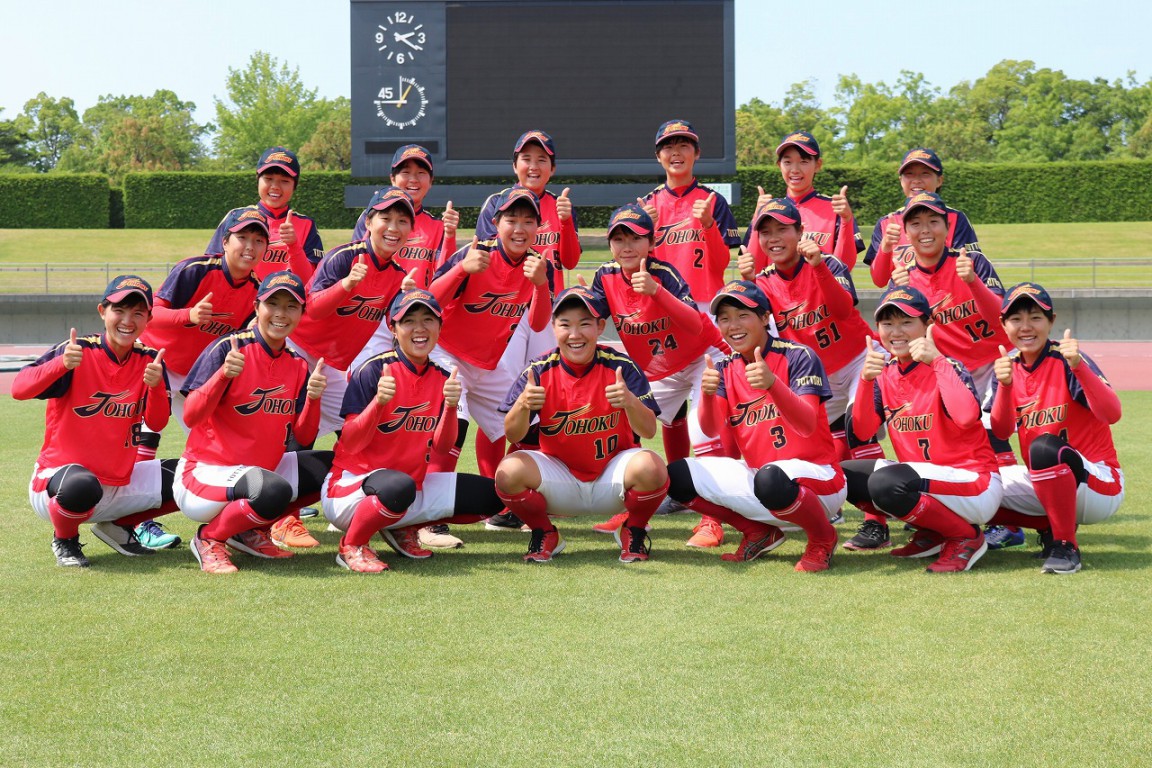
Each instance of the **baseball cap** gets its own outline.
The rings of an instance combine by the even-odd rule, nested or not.
[[[775,153],[778,158],[785,149],[790,146],[794,146],[802,152],[818,159],[821,155],[819,144],[811,133],[800,131],[790,134],[784,137],[776,148]]]
[[[675,119],[663,123],[658,129],[656,135],[655,144],[658,146],[667,139],[678,136],[689,138],[694,142],[699,143],[699,136],[691,124],[685,120]]]
[[[568,288],[559,293],[553,303],[552,313],[553,317],[562,309],[564,304],[578,301],[584,305],[595,318],[607,318],[609,309],[596,293],[586,286],[577,285]]]
[[[751,227],[754,231],[758,229],[760,224],[765,218],[770,217],[784,224],[791,225],[801,222],[800,213],[792,201],[787,198],[773,198],[755,212]]]
[[[224,232],[234,233],[242,230],[249,226],[255,225],[264,231],[265,235],[269,235],[269,227],[266,216],[254,206],[233,209],[226,214],[223,222]]]
[[[409,160],[414,160],[426,166],[430,173],[434,173],[433,164],[431,156],[427,149],[419,145],[413,144],[409,144],[399,148],[394,152],[391,163],[390,169],[394,171],[400,166]]]
[[[423,289],[412,289],[398,294],[392,301],[388,311],[389,321],[393,323],[398,322],[412,309],[417,306],[423,306],[430,310],[437,318],[442,318],[442,309],[432,293]]]
[[[914,287],[906,286],[895,286],[887,290],[882,296],[873,316],[877,317],[886,306],[894,306],[909,317],[929,317],[931,313],[931,308],[928,300],[924,294]]]
[[[273,167],[279,168],[295,178],[299,176],[300,170],[299,162],[295,153],[283,147],[268,148],[260,157],[257,168],[258,175]]]
[[[943,216],[947,216],[947,208],[940,196],[932,192],[922,191],[907,199],[904,207],[903,216],[905,223],[915,208],[923,207]]]
[[[493,219],[501,212],[505,211],[518,202],[523,200],[529,203],[538,219],[541,217],[539,198],[530,190],[524,187],[519,186],[515,186],[505,190],[497,197],[495,210],[493,214]]]
[[[396,205],[402,205],[413,218],[415,217],[414,205],[409,195],[398,187],[389,186],[378,190],[374,193],[367,207],[365,212],[373,210],[383,211]]]
[[[136,275],[127,274],[115,277],[107,286],[101,301],[113,304],[119,303],[132,294],[136,293],[143,297],[149,309],[153,308],[153,293],[150,284],[142,278]]]
[[[734,280],[723,286],[710,303],[710,313],[714,315],[718,313],[721,302],[725,299],[732,299],[742,306],[755,310],[759,313],[767,313],[771,311],[771,306],[768,299],[761,289],[753,282],[742,280]]]
[[[539,144],[549,156],[555,157],[555,148],[552,138],[545,132],[538,130],[530,130],[521,135],[517,141],[514,148],[514,153],[520,153],[526,144],[534,142]]]
[[[639,204],[631,203],[617,208],[611,215],[607,230],[610,237],[614,229],[619,226],[625,227],[637,235],[650,236],[654,235],[654,224],[649,214]]]
[[[1042,310],[1048,312],[1053,310],[1053,302],[1048,292],[1039,284],[1032,282],[1023,282],[1012,286],[1005,294],[1002,302],[1001,317],[1005,317],[1013,304],[1022,299],[1029,299]]]
[[[306,292],[304,281],[296,273],[286,270],[271,273],[260,283],[257,293],[257,301],[264,301],[277,292],[282,290],[288,292],[302,304],[305,304]]]
[[[943,169],[942,162],[937,154],[934,150],[925,148],[914,148],[905,154],[899,169],[901,173],[909,165],[915,163],[923,164],[939,174],[943,174]]]

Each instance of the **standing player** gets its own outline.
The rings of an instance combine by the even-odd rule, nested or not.
[[[1004,506],[994,522],[1039,529],[1044,547],[1044,573],[1071,574],[1081,569],[1081,557],[1076,535],[1077,525],[1098,523],[1114,515],[1124,498],[1124,479],[1109,428],[1121,418],[1121,402],[1095,363],[1080,351],[1078,342],[1067,329],[1059,341],[1051,338],[1055,315],[1051,297],[1040,285],[1022,282],[1006,292],[1001,315],[1009,340],[1016,350],[1010,357],[1002,346],[995,368],[992,427],[997,436],[1006,439],[1016,430],[1026,466],[1004,467]]]
[[[79,539],[79,525],[92,522],[93,534],[120,553],[131,556],[154,554],[138,542],[133,530],[141,520],[161,514],[161,503],[171,501],[171,470],[165,491],[161,461],[136,462],[136,445],[142,422],[157,433],[166,425],[170,412],[168,386],[162,362],[164,350],[156,351],[137,342],[151,316],[152,290],[146,281],[134,275],[122,275],[111,280],[98,307],[105,332],[78,337],[74,328],[68,341],[57,345],[17,374],[11,389],[14,400],[47,399],[44,441],[28,488],[33,511],[53,525],[54,535],[52,547],[58,566],[89,567]]]
[[[547,562],[565,546],[549,515],[612,515],[627,509],[628,518],[618,535],[621,563],[640,562],[649,559],[646,526],[668,490],[666,463],[655,453],[639,447],[636,435],[649,439],[655,435],[658,410],[645,377],[629,358],[597,344],[608,310],[597,295],[584,286],[574,286],[558,295],[553,311],[552,327],[558,348],[531,362],[512,387],[500,408],[505,414],[505,432],[514,443],[526,434],[533,416],[539,416],[540,449],[514,451],[502,460],[496,473],[496,492],[510,511],[532,528],[532,538],[524,562]]]
[[[370,359],[353,374],[341,408],[346,418],[322,499],[326,517],[345,534],[340,542],[336,563],[352,571],[374,573],[388,569],[368,544],[377,530],[394,550],[407,557],[421,560],[433,554],[422,547],[418,532],[430,523],[444,522],[473,523],[498,512],[504,507],[496,495],[492,479],[466,474],[428,472],[430,455],[454,445],[457,427],[456,410],[462,390],[458,379],[430,360],[442,327],[440,306],[429,292],[417,288],[398,295],[391,305],[388,319],[397,343],[394,349]]]
[[[293,556],[273,543],[266,530],[285,514],[291,502],[301,496],[319,497],[322,480],[331,466],[332,452],[284,450],[293,438],[306,445],[316,438],[320,401],[325,385],[321,360],[310,375],[309,366],[286,345],[304,312],[305,288],[301,278],[288,270],[270,274],[259,286],[255,326],[221,339],[202,353],[185,381],[186,419],[191,431],[176,473],[174,496],[184,514],[201,524],[190,546],[203,571],[215,574],[236,572],[225,545],[257,557],[273,559]]]
[[[750,561],[779,546],[785,537],[779,526],[796,524],[808,535],[807,546],[795,570],[812,572],[827,570],[838,539],[829,518],[838,513],[845,497],[845,485],[823,405],[831,396],[819,358],[805,346],[769,336],[770,306],[767,297],[753,282],[733,281],[724,286],[710,305],[722,334],[735,352],[714,367],[709,357],[702,381],[701,426],[707,434],[716,435],[724,421],[733,429],[743,461],[725,456],[685,459],[669,465],[669,495],[687,507],[725,522],[743,533],[737,552],[721,556],[725,561]]]
[[[323,246],[314,220],[291,209],[290,204],[299,182],[300,165],[294,152],[280,146],[267,149],[261,156],[257,166],[258,204],[249,207],[266,216],[269,230],[269,246],[255,266],[257,281],[276,271],[291,270],[307,281],[324,254]],[[216,230],[205,250],[206,255],[217,255],[223,253],[223,242],[227,234],[226,219]]]
[[[940,552],[940,557],[926,569],[931,573],[968,571],[988,549],[980,526],[992,518],[1001,500],[1002,488],[995,457],[980,421],[980,403],[968,373],[960,363],[941,354],[934,345],[935,335],[928,298],[915,288],[893,287],[883,295],[875,313],[881,341],[892,354],[891,360],[870,345],[853,411],[852,427],[860,440],[870,438],[885,421],[897,460],[855,460],[843,463],[852,504],[872,512],[884,512],[917,528],[909,544],[891,551],[896,557],[921,558]]]

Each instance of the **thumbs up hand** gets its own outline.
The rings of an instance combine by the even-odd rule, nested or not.
[[[409,271],[402,282],[401,286],[401,290],[406,292],[417,288],[418,286],[416,278],[420,268],[415,267]]]
[[[449,376],[445,381],[443,388],[443,394],[445,401],[445,405],[449,408],[457,408],[462,395],[462,385],[458,377],[458,368],[453,367]]]
[[[474,236],[467,252],[461,263],[463,270],[469,274],[477,274],[487,270],[490,264],[490,249],[484,247],[480,247],[478,237]]]
[[[976,278],[976,274],[974,270],[973,260],[969,257],[965,248],[961,247],[956,262],[956,272],[963,282],[970,285]]]
[[[614,381],[605,388],[605,395],[608,402],[612,407],[621,409],[625,407],[628,401],[628,398],[631,393],[626,384],[623,377],[623,373],[621,368],[616,368]]]
[[[745,246],[740,246],[738,252],[737,267],[742,280],[754,280],[755,268],[755,259]]]
[[[571,189],[566,186],[556,201],[556,209],[558,218],[562,221],[566,221],[572,218],[572,204],[568,196]]]
[[[754,361],[750,364],[746,364],[745,369],[745,374],[750,386],[755,389],[767,390],[777,381],[775,376],[768,367],[763,357],[762,351],[758,346],[754,351]]]
[[[293,221],[293,212],[290,208],[279,228],[279,240],[286,245],[294,245],[298,240]]]
[[[998,382],[1003,386],[1011,386],[1013,382],[1012,365],[1008,352],[1003,345],[997,345],[1000,355],[994,362],[994,374]]]
[[[166,351],[162,347],[157,353],[154,359],[145,366],[143,377],[143,381],[147,387],[154,387],[160,384],[163,380],[163,375],[164,369],[162,359]]]
[[[322,357],[318,359],[316,364],[308,379],[306,387],[306,395],[309,399],[316,400],[320,399],[327,385],[327,377],[323,374],[324,358]]]
[[[647,201],[643,198],[638,197],[635,202],[649,215],[653,222],[654,228],[658,223],[658,211],[653,202]]]
[[[237,339],[234,334],[229,340],[230,348],[223,362],[221,369],[225,378],[233,379],[240,375],[244,368],[246,359],[243,353],[239,351]]]
[[[71,328],[70,333],[69,341],[65,348],[62,358],[63,364],[67,370],[74,370],[81,364],[83,355],[83,348],[77,343],[77,333],[75,328]]]
[[[831,197],[831,206],[833,210],[841,220],[845,222],[852,221],[854,217],[852,209],[847,198],[848,185],[843,185],[839,192]]]
[[[1071,368],[1077,368],[1083,359],[1080,354],[1078,340],[1072,337],[1072,333],[1070,329],[1066,329],[1062,338],[1059,344],[1059,351],[1068,363]]]
[[[213,306],[211,301],[213,293],[209,292],[196,303],[190,310],[189,319],[192,324],[199,325],[207,320],[212,316]]]
[[[375,401],[381,406],[386,406],[394,397],[396,393],[396,379],[391,375],[389,367],[385,366],[378,382]]]
[[[456,232],[459,226],[460,217],[458,211],[454,209],[452,201],[449,200],[441,216],[441,220],[444,227],[444,234],[445,238],[455,237]]]
[[[765,192],[764,188],[758,185],[757,187],[758,195],[755,210],[758,211],[773,198],[773,196]]]
[[[692,215],[700,222],[702,229],[708,229],[712,227],[715,222],[713,214],[715,198],[716,192],[711,192],[706,198],[693,202]]]
[[[874,339],[869,338],[866,343],[866,349],[867,353],[865,359],[861,372],[861,378],[866,381],[872,381],[879,377],[882,373],[887,362],[887,358],[882,347]]]
[[[706,354],[705,359],[705,368],[702,374],[701,385],[702,393],[710,395],[715,395],[718,391],[720,380],[720,375],[711,356]]]
[[[530,411],[538,411],[543,408],[545,401],[545,388],[541,386],[535,369],[530,369],[528,373],[528,379],[519,399],[524,407]]]
[[[348,275],[343,278],[341,282],[346,292],[350,292],[356,288],[367,276],[368,272],[368,262],[366,254],[360,254],[351,267]]]
[[[902,227],[899,216],[894,213],[888,216],[880,246],[880,251],[887,253],[892,253],[898,244],[902,233]]]
[[[926,328],[924,336],[911,341],[909,345],[909,353],[913,360],[923,363],[929,364],[941,355],[933,342],[933,334],[934,324],[930,323]]]
[[[897,259],[893,265],[893,269],[891,279],[893,284],[897,286],[906,287],[910,285],[910,275],[907,263],[902,259]]]
[[[649,296],[654,296],[659,289],[660,285],[658,281],[647,271],[647,258],[641,258],[638,270],[631,277],[631,287],[633,291],[639,294]]]

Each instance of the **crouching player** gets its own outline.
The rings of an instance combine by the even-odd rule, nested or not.
[[[991,519],[1001,501],[1002,487],[995,457],[981,422],[981,409],[970,374],[960,363],[940,354],[934,343],[929,300],[914,287],[893,287],[883,295],[875,313],[881,341],[893,356],[889,359],[870,344],[853,409],[852,427],[860,439],[870,438],[885,420],[897,460],[854,460],[842,463],[848,482],[848,500],[866,512],[881,512],[901,519],[917,529],[909,544],[891,551],[897,557],[917,558],[941,554],[926,570],[931,573],[968,571],[988,549],[980,526]]]
[[[770,306],[765,294],[752,282],[736,281],[726,284],[710,304],[720,330],[734,353],[715,366],[709,358],[702,382],[701,426],[707,434],[717,435],[724,419],[733,430],[744,461],[723,457],[685,459],[670,464],[670,497],[696,511],[712,516],[742,532],[743,538],[736,552],[721,556],[725,561],[750,561],[780,545],[785,537],[779,526],[796,524],[808,535],[808,543],[796,571],[826,571],[838,540],[829,518],[837,513],[845,498],[845,483],[823,405],[831,396],[819,358],[806,346],[769,336]]]
[[[1020,283],[1006,292],[1001,322],[1016,351],[1009,357],[1002,346],[996,363],[991,428],[1002,440],[1017,432],[1025,465],[1001,468],[1004,481],[1003,508],[992,522],[1041,530],[1045,573],[1070,574],[1081,569],[1081,556],[1076,537],[1076,525],[1098,523],[1114,515],[1124,498],[1124,481],[1109,427],[1121,418],[1121,402],[1095,363],[1081,352],[1069,329],[1059,341],[1049,338],[1056,318],[1050,295],[1035,283]]]
[[[418,530],[432,523],[474,523],[499,512],[503,507],[489,478],[451,472],[428,472],[431,454],[444,453],[455,444],[458,425],[456,413],[462,390],[454,370],[451,374],[430,360],[442,327],[442,310],[430,292],[416,288],[396,296],[389,309],[389,327],[395,342],[394,349],[369,359],[352,375],[343,403],[344,426],[322,494],[324,514],[334,526],[344,531],[336,560],[339,565],[354,572],[377,573],[389,568],[368,545],[377,530],[397,554],[416,559],[429,558],[433,553],[420,545]],[[466,507],[468,515],[456,512]]]
[[[547,562],[565,546],[548,515],[614,515],[625,509],[629,516],[617,536],[621,549],[620,562],[630,563],[649,559],[646,525],[665,496],[669,484],[665,462],[655,453],[639,447],[636,435],[648,439],[655,435],[659,410],[646,379],[631,359],[596,343],[604,328],[607,308],[596,294],[582,285],[563,290],[554,303],[552,325],[558,348],[532,361],[511,388],[500,410],[505,413],[505,433],[515,443],[526,435],[533,415],[539,415],[540,450],[517,450],[505,457],[496,470],[496,492],[510,511],[531,528],[532,536],[525,563]]]
[[[157,432],[163,429],[171,415],[168,385],[162,362],[164,350],[157,351],[136,342],[150,319],[153,297],[149,284],[135,275],[123,275],[111,280],[98,307],[105,332],[78,337],[74,328],[68,341],[58,344],[17,375],[11,388],[14,400],[47,399],[45,438],[30,481],[29,496],[34,511],[54,526],[53,552],[60,566],[89,567],[79,540],[79,525],[92,522],[92,533],[121,554],[132,556],[155,554],[138,542],[133,530],[138,523],[160,514],[161,503],[172,501],[170,472],[165,492],[161,461],[135,462],[142,422]]]
[[[305,307],[305,285],[298,275],[286,271],[271,273],[258,287],[255,327],[226,336],[204,351],[190,371],[184,387],[186,399],[185,420],[191,430],[175,479],[175,498],[184,514],[201,524],[190,546],[203,571],[216,574],[236,572],[225,545],[254,556],[272,559],[293,556],[273,543],[267,532],[273,522],[285,515],[292,500],[319,499],[320,485],[331,464],[332,452],[285,451],[291,439],[306,445],[316,439],[321,398],[326,384],[320,359],[311,375],[308,366],[285,342],[298,325]]]

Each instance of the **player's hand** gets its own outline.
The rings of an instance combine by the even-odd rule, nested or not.
[[[615,374],[615,380],[605,388],[605,395],[608,402],[612,407],[622,409],[627,405],[631,393],[626,384],[623,376],[623,372],[621,368],[617,368]]]
[[[650,201],[646,201],[642,198],[638,197],[635,202],[651,217],[655,228],[658,222],[658,211],[654,204]]]
[[[62,358],[66,370],[74,370],[81,364],[83,355],[83,349],[77,342],[77,333],[75,328],[71,328],[70,333],[69,341],[65,348]]]
[[[556,207],[557,215],[560,221],[566,221],[572,218],[572,204],[568,196],[571,188],[566,187],[557,198],[556,203]]]
[[[759,347],[754,350],[754,363],[745,366],[745,375],[750,386],[755,389],[767,390],[773,385],[776,380],[775,376],[768,367],[763,357],[761,349]]]
[[[376,395],[375,399],[378,405],[385,406],[392,400],[396,393],[396,380],[390,373],[389,369],[386,366],[378,382]]]
[[[584,277],[583,272],[577,272],[576,276],[579,285],[583,287],[589,287]]]
[[[309,399],[316,400],[320,399],[327,385],[327,378],[322,372],[324,364],[324,357],[318,359],[314,369],[311,373],[307,382],[306,389],[306,395]]]
[[[543,408],[545,401],[545,389],[540,384],[535,370],[530,370],[527,383],[518,399],[523,407],[530,411],[538,411]]]
[[[460,218],[458,211],[454,209],[452,201],[449,200],[441,216],[441,220],[444,227],[444,234],[445,238],[454,237],[459,226]]]
[[[214,293],[210,292],[203,297],[190,309],[189,321],[195,325],[199,325],[210,318],[212,314],[213,308],[211,300]]]
[[[873,381],[881,375],[887,362],[887,357],[881,345],[874,339],[869,337],[866,342],[866,355],[861,372],[861,378],[865,381]]]
[[[461,263],[465,272],[469,274],[478,274],[487,270],[490,264],[490,250],[485,247],[481,247],[477,236],[474,237],[468,251]]]
[[[754,279],[755,271],[755,259],[745,246],[740,246],[738,252],[737,265],[738,271],[742,279],[750,281]]]
[[[162,359],[165,353],[165,349],[161,348],[157,353],[154,359],[145,366],[143,377],[143,381],[147,387],[154,387],[160,384],[163,380],[163,375],[164,369]]]
[[[831,197],[831,206],[833,210],[841,220],[846,222],[852,221],[854,217],[852,209],[847,198],[848,185],[843,185],[839,192]]]
[[[961,246],[956,262],[956,273],[964,283],[971,284],[976,277],[972,259],[969,257],[965,248]]]
[[[941,356],[933,341],[933,334],[934,324],[929,323],[925,331],[925,336],[912,340],[909,344],[909,353],[912,359],[918,362],[929,364]]]
[[[457,408],[462,395],[462,385],[458,378],[458,368],[453,367],[449,376],[445,381],[443,388],[443,394],[445,401],[445,405],[449,408]]]
[[[408,291],[416,289],[418,285],[416,281],[416,277],[419,271],[419,267],[415,267],[409,271],[402,282],[401,287],[401,291]]]
[[[1072,333],[1070,329],[1066,329],[1062,338],[1059,344],[1059,351],[1071,368],[1077,368],[1083,359],[1080,354],[1078,340],[1072,337]]]
[[[1012,363],[1009,357],[1009,353],[1003,345],[998,345],[998,348],[1000,356],[994,361],[994,367],[993,372],[998,382],[1003,386],[1011,386],[1013,382],[1012,369]]]
[[[236,336],[230,336],[230,349],[223,362],[221,369],[225,377],[229,379],[233,379],[240,375],[245,365],[245,356],[239,350]]]
[[[710,355],[705,355],[705,368],[702,374],[701,385],[701,389],[704,394],[713,395],[717,394],[720,381],[720,375]]]
[[[758,211],[765,205],[774,198],[771,194],[766,193],[763,187],[758,185],[757,187],[758,195],[754,211]]]
[[[641,258],[638,270],[631,277],[631,287],[633,291],[639,294],[649,296],[653,296],[658,292],[660,285],[658,281],[647,271],[647,258]]]
[[[351,267],[348,275],[342,279],[341,283],[346,292],[350,292],[356,288],[367,276],[368,272],[368,261],[366,255],[361,254],[356,260]]]
[[[821,263],[823,258],[823,254],[815,241],[810,239],[798,241],[797,250],[804,259],[809,265],[814,267]]]
[[[704,199],[693,202],[692,215],[700,222],[702,229],[708,229],[712,227],[715,222],[713,215],[715,197],[716,193],[712,192]]]
[[[894,213],[888,217],[879,250],[885,253],[892,253],[898,244],[902,233],[902,226]]]
[[[293,222],[293,213],[290,208],[286,214],[285,221],[280,225],[279,234],[279,239],[286,245],[292,245],[296,243],[297,237]]]
[[[532,284],[537,286],[544,285],[547,281],[547,260],[537,252],[530,250],[524,260],[524,275]]]
[[[907,264],[902,259],[894,261],[891,279],[894,285],[904,287],[910,286],[910,276]]]

